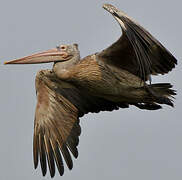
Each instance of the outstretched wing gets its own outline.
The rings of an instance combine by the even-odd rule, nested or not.
[[[120,11],[110,4],[106,4],[102,7],[112,14],[122,28],[122,35],[119,40],[106,49],[97,55],[100,59],[105,61],[109,64],[111,64],[126,70],[138,76],[144,80],[148,80],[150,74],[154,75],[159,74],[163,74],[167,73],[173,69],[177,63],[177,61],[173,55],[157,40],[146,30],[133,20],[124,13]]]
[[[70,153],[76,158],[78,157],[78,151],[77,146],[79,142],[79,137],[81,130],[79,123],[79,117],[83,116],[85,113],[92,112],[98,112],[102,110],[111,111],[120,107],[129,107],[126,105],[117,105],[114,103],[101,99],[95,97],[89,96],[80,90],[66,82],[60,80],[55,77],[54,73],[48,70],[42,70],[37,74],[36,79],[37,107],[36,105],[34,128],[33,150],[34,160],[34,165],[37,169],[39,158],[41,163],[42,174],[45,175],[47,171],[47,162],[49,167],[51,177],[55,176],[55,162],[61,176],[64,172],[63,160],[62,155],[69,169],[72,169],[73,165],[72,159]]]

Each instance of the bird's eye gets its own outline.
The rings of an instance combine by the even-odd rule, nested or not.
[[[60,47],[63,51],[64,50],[66,49],[66,45],[65,47],[64,45]]]

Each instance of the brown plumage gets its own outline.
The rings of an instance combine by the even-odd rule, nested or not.
[[[37,73],[36,80],[37,105],[35,114],[33,146],[34,164],[36,169],[40,160],[41,167],[43,176],[47,173],[47,164],[52,178],[55,174],[55,163],[60,174],[62,176],[64,172],[63,157],[69,169],[72,169],[73,165],[71,154],[76,158],[78,157],[78,146],[81,129],[79,123],[79,118],[85,114],[90,112],[94,112],[118,110],[120,108],[128,108],[131,104],[141,109],[154,110],[160,109],[162,104],[173,106],[171,97],[176,94],[170,83],[151,84],[150,75],[164,74],[169,72],[174,68],[177,61],[170,52],[163,47],[152,35],[128,16],[111,5],[105,3],[104,8],[112,14],[122,28],[123,33],[119,40],[106,49],[99,53],[93,54],[81,59],[77,44],[69,45],[62,45],[56,48],[40,53],[29,56],[19,59],[6,62],[4,64],[25,64],[54,62],[53,70],[42,70]],[[150,83],[146,84],[149,79]]]

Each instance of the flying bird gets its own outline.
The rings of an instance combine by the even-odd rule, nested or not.
[[[73,169],[72,154],[76,159],[78,156],[78,151],[77,147],[79,142],[79,137],[81,132],[81,128],[79,124],[79,118],[88,113],[97,113],[101,111],[112,111],[131,106],[135,106],[141,109],[150,110],[155,110],[160,109],[162,104],[173,106],[173,96],[177,94],[170,83],[164,83],[152,84],[151,79],[151,75],[165,74],[172,70],[178,62],[173,55],[157,40],[146,30],[123,12],[109,4],[105,4],[103,8],[113,15],[115,19],[119,24],[122,30],[122,34],[120,38],[110,46],[102,51],[88,56],[81,59],[79,50],[77,44],[65,45],[61,45],[53,49],[31,55],[26,57],[5,62],[4,64],[29,64],[54,62],[52,70],[41,70],[37,73],[35,83],[36,88],[37,102],[35,114],[34,128],[33,147],[34,167],[37,168],[39,160],[41,167],[43,176],[45,176],[48,168],[50,172],[50,176],[54,178],[56,166],[61,176],[64,172],[63,158],[69,169]]]

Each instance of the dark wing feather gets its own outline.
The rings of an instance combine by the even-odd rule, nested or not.
[[[105,3],[104,7],[107,11],[111,13],[117,21],[121,27],[123,33],[119,40],[117,41],[109,47],[97,55],[103,60],[106,60],[106,62],[126,70],[138,76],[144,80],[149,80],[150,74],[154,75],[159,74],[163,74],[167,73],[173,69],[177,63],[177,61],[173,55],[157,40],[146,30],[133,20],[124,13],[120,11],[113,6]]]
[[[53,177],[55,173],[55,166],[54,162],[56,162],[60,175],[63,175],[64,171],[63,161],[61,155],[62,154],[69,169],[72,169],[73,165],[72,159],[70,153],[68,149],[69,148],[75,158],[78,156],[77,150],[78,140],[74,143],[75,138],[73,135],[72,130],[79,131],[79,133],[76,133],[77,139],[80,134],[80,128],[79,124],[78,115],[78,109],[60,94],[58,94],[53,90],[59,87],[54,83],[41,72],[39,72],[36,78],[36,82],[37,100],[38,100],[36,108],[34,130],[34,141],[33,145],[34,153],[34,164],[36,169],[38,162],[38,156],[40,157],[40,161],[43,177],[47,171],[47,161],[48,163],[51,177]]]
[[[81,128],[79,124],[79,117],[80,117],[89,112],[109,111],[111,111],[120,107],[129,107],[125,104],[116,104],[103,99],[100,99],[86,94],[72,85],[69,84],[60,80],[55,77],[54,73],[48,70],[43,70],[38,73],[36,77],[36,81],[37,103],[35,116],[33,145],[34,163],[35,168],[37,169],[39,158],[43,176],[47,173],[47,163],[49,168],[51,177],[55,176],[55,162],[61,176],[64,172],[63,160],[62,155],[69,169],[72,169],[73,165],[72,159],[70,151],[75,158],[79,157],[78,156],[78,151],[77,147],[79,142],[79,137],[81,133]]]

